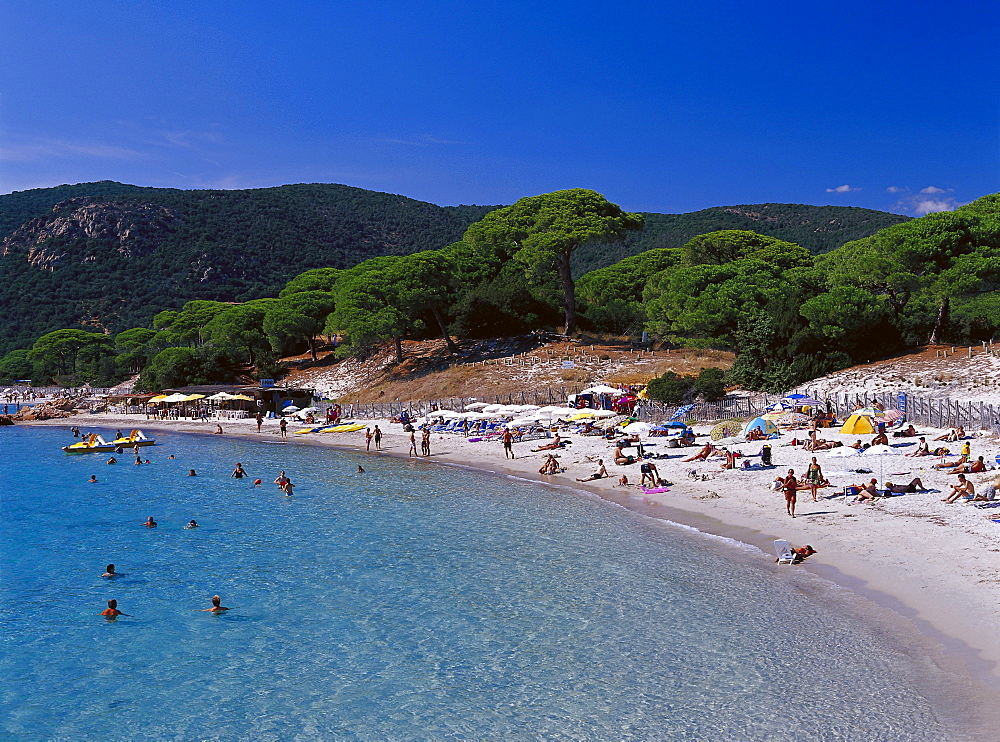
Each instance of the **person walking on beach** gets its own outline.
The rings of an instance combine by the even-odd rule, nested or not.
[[[429,428],[425,428],[422,430],[421,447],[421,453],[425,456],[430,456],[431,454],[430,446],[431,434]]]
[[[793,470],[789,468],[788,474],[782,482],[782,488],[786,502],[786,508],[789,515],[795,519],[795,509],[797,494],[798,483]]]
[[[279,424],[280,436],[282,439],[287,438],[287,422],[283,417]]]
[[[255,416],[255,420],[257,428],[257,432],[260,433],[262,428],[263,417],[261,413],[257,412]]]
[[[371,446],[373,437],[373,435],[370,428],[366,428],[365,432],[366,446],[366,452],[370,451]]]
[[[509,428],[504,430],[502,438],[505,457],[513,459],[515,458],[512,447],[513,441],[513,434]]]
[[[380,429],[378,425],[374,426],[373,439],[375,444],[376,450],[381,450],[382,431]]]
[[[816,457],[812,457],[811,461],[808,467],[806,475],[806,479],[809,485],[813,501],[818,503],[818,487],[823,480],[823,476],[821,467],[818,463]]]
[[[409,456],[417,457],[417,450],[415,432],[411,429],[409,436],[410,445],[408,453],[408,457]]]

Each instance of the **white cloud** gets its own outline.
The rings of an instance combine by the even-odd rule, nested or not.
[[[891,186],[885,189],[889,193],[900,193],[905,191],[909,189],[901,187],[895,186]]]
[[[442,145],[467,144],[466,142],[455,140],[442,139],[429,134],[427,134],[411,139],[405,139],[390,137],[376,138],[375,141],[382,143],[399,144],[417,146]]]
[[[845,185],[838,186],[833,188],[826,188],[826,192],[831,193],[845,193],[862,190],[861,187],[856,187],[845,184]]]
[[[90,157],[100,159],[132,160],[141,156],[139,152],[125,148],[93,142],[73,142],[49,139],[35,139],[0,147],[0,159],[25,162],[56,159],[63,159],[67,157]]]
[[[947,192],[951,189],[943,189],[932,186],[927,187],[922,189],[918,192],[922,194],[933,195],[942,194]]]
[[[919,217],[927,214],[954,210],[958,203],[953,199],[948,199],[917,199],[913,206],[913,210]]]

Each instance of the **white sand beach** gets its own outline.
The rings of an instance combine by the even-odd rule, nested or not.
[[[647,454],[665,456],[654,460],[662,478],[672,483],[667,493],[647,494],[634,484],[620,488],[613,486],[623,473],[635,484],[641,477],[638,464],[619,466],[612,463],[612,443],[601,438],[567,434],[568,445],[556,452],[562,473],[545,477],[537,472],[546,454],[530,452],[545,440],[514,444],[516,459],[505,459],[500,442],[471,442],[458,435],[434,433],[431,440],[431,456],[420,461],[465,466],[583,490],[654,516],[689,524],[718,535],[735,537],[761,548],[763,559],[773,559],[773,538],[784,538],[794,546],[810,544],[819,552],[800,566],[778,566],[774,569],[806,569],[866,595],[898,613],[966,659],[978,675],[1000,685],[1000,638],[996,635],[1000,592],[997,556],[1000,551],[1000,524],[986,519],[1000,510],[942,501],[958,478],[930,468],[941,460],[934,457],[831,458],[825,450],[814,454],[833,486],[819,491],[818,503],[812,501],[809,491],[799,491],[796,519],[787,516],[783,494],[768,488],[775,476],[792,469],[802,478],[812,453],[784,443],[807,436],[801,429],[771,441],[775,469],[721,470],[722,459],[682,463],[699,448],[667,449],[659,438],[648,439]],[[370,419],[365,425],[379,425],[384,434],[381,451],[365,452],[365,432],[293,435],[301,426],[291,423],[286,445],[326,445],[372,457],[387,456],[407,457],[409,441],[400,424]],[[98,414],[34,423],[101,431],[116,428],[214,434],[217,422],[146,420],[142,417]],[[933,490],[854,504],[842,495],[845,485],[868,481],[871,477],[903,484],[918,476]],[[221,421],[225,435],[270,442],[280,441],[277,420],[266,420],[261,434],[250,419]],[[991,436],[971,438],[972,460],[981,455],[992,466],[1000,446]],[[603,458],[610,477],[585,483],[575,481],[597,471],[597,458]],[[834,431],[822,431],[821,437],[851,444],[858,438]],[[1000,471],[968,475],[980,490]],[[729,446],[748,455],[760,452],[760,441]],[[916,438],[890,439],[891,444],[912,443],[899,451],[915,450]],[[850,473],[849,468],[871,468],[872,474]],[[931,439],[942,431],[920,429]]]

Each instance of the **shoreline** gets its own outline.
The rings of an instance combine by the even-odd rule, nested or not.
[[[550,477],[537,474],[541,454],[526,454],[528,444],[515,444],[516,459],[503,459],[500,445],[493,443],[469,443],[460,436],[433,434],[431,457],[416,457],[421,462],[472,469],[584,493],[641,515],[756,548],[770,562],[774,538],[784,538],[794,545],[814,543],[819,553],[802,565],[810,575],[838,586],[915,628],[921,644],[938,646],[948,669],[972,677],[992,689],[1000,687],[1000,640],[993,636],[1000,593],[1000,576],[993,576],[992,553],[1000,552],[1000,529],[991,540],[988,528],[982,534],[945,526],[933,512],[914,515],[907,508],[898,516],[865,518],[883,507],[862,505],[847,506],[840,497],[810,502],[808,492],[800,492],[800,518],[786,520],[780,493],[758,492],[753,480],[769,480],[774,473],[785,471],[785,464],[767,472],[723,472],[709,481],[684,480],[678,473],[692,466],[673,459],[655,461],[663,478],[676,482],[666,494],[644,494],[638,487],[610,488],[620,471],[638,476],[637,467],[608,466],[610,478],[591,482],[573,481],[597,468],[590,458],[610,459],[607,441],[570,435],[573,445],[558,452],[567,473]],[[226,436],[260,443],[322,445],[366,457],[388,456],[407,460],[408,435],[387,420],[363,421],[383,429],[383,450],[365,452],[364,433],[289,435],[284,443],[279,439],[276,421],[268,420],[259,434],[252,419],[222,421]],[[213,435],[216,422],[139,420],[134,417],[101,414],[21,423],[17,425],[144,429],[189,435]],[[913,498],[940,500],[940,494],[893,497],[886,505]],[[735,494],[726,486],[746,477],[746,488]],[[986,512],[965,505],[941,506],[975,511],[980,516]],[[775,447],[775,458],[786,459],[787,450]],[[1000,527],[979,516],[984,525],[996,529]],[[981,549],[984,534],[992,548]],[[934,510],[921,501],[918,511]],[[949,548],[939,548],[938,541],[947,541]],[[680,449],[688,454],[698,449]],[[823,466],[837,463],[821,460]],[[845,529],[844,518],[852,519]],[[892,543],[891,549],[877,547]]]

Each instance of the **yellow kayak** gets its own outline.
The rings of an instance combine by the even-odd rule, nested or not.
[[[335,432],[335,433],[346,432],[352,432],[364,429],[366,426],[362,424],[353,423],[349,424],[343,424],[327,427],[318,432],[324,433]]]

